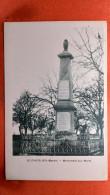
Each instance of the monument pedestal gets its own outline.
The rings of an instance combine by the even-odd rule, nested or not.
[[[60,69],[58,87],[58,93],[57,102],[55,106],[56,114],[56,134],[64,134],[65,140],[67,136],[69,138],[67,139],[72,139],[76,140],[77,139],[77,135],[75,134],[74,123],[74,112],[73,97],[73,86],[72,82],[71,65],[71,59],[73,59],[73,56],[67,51],[68,47],[68,42],[66,39],[64,42],[64,51],[60,54],[58,56],[60,59]]]

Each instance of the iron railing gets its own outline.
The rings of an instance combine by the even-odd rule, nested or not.
[[[72,141],[68,140],[53,140],[45,139],[42,137],[33,136],[29,135],[26,136],[20,136],[16,138],[13,135],[13,155],[43,155],[56,156],[60,155],[69,156],[75,156],[73,155],[80,156],[84,156],[91,155],[100,150],[100,140],[76,140]]]

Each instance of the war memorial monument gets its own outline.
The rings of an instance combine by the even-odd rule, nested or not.
[[[57,102],[55,106],[56,114],[56,133],[59,132],[67,132],[71,133],[71,137],[68,139],[77,140],[77,136],[75,132],[74,123],[74,113],[73,96],[73,85],[72,80],[71,65],[71,61],[73,58],[72,54],[68,52],[68,40],[64,40],[63,47],[64,47],[64,51],[57,56],[60,58],[60,69],[59,74],[58,91]]]

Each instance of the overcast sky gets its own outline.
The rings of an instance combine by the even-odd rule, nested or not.
[[[15,22],[5,23],[5,34],[4,38],[5,42],[5,82],[6,96],[9,100],[9,109],[12,109],[12,105],[25,89],[32,93],[37,94],[41,85],[41,80],[45,78],[46,72],[50,72],[54,70],[55,72],[59,72],[59,66],[60,62],[57,55],[63,51],[63,42],[65,38],[70,42],[72,35],[78,42],[78,38],[76,34],[74,34],[74,27],[80,28],[84,26],[89,26],[96,30],[102,35],[104,35],[105,31],[103,27],[104,23],[102,22],[26,22],[22,22],[13,23]],[[74,57],[74,50],[70,44],[68,49]]]
[[[97,29],[102,28],[102,23],[99,22],[95,23],[90,22],[86,23],[82,22],[35,22],[30,23],[27,22],[23,23],[5,23],[5,60],[6,72],[8,72],[8,81],[9,87],[13,97],[13,101],[20,96],[21,92],[28,90],[33,93],[37,93],[41,83],[41,78],[45,77],[46,72],[53,70],[58,71],[59,69],[59,58],[56,56],[63,51],[63,43],[64,39],[68,39],[70,42],[70,38],[71,34],[77,41],[78,39],[74,33],[74,27],[88,26],[93,26],[94,30],[97,26]],[[74,51],[70,44],[69,47],[69,51],[74,55]]]

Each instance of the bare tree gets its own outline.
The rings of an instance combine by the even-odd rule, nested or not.
[[[74,57],[73,64],[76,64],[85,68],[87,72],[87,73],[92,70],[94,70],[98,72],[102,75],[104,74],[102,68],[103,57],[104,53],[103,48],[103,39],[99,33],[94,35],[91,31],[90,27],[83,27],[80,31],[76,28],[75,30],[78,36],[78,40],[76,40],[75,41],[74,36],[71,36],[72,41],[71,44],[72,45],[74,49],[74,54],[76,50],[76,55]]]
[[[103,69],[103,56],[104,58],[103,44],[104,40],[102,35],[99,32],[93,31],[93,29],[88,26],[89,27],[84,27],[79,29],[75,28],[75,32],[77,35],[77,39],[74,38],[74,36],[71,36],[71,46],[73,47],[74,51],[74,58],[72,63],[73,73],[75,70],[76,77],[75,77],[73,85],[75,86],[75,92],[73,95],[74,99],[74,103],[77,109],[77,119],[76,121],[77,127],[78,129],[83,120],[84,121],[88,123],[90,123],[91,126],[95,126],[98,134],[100,129],[101,133],[101,139],[103,136],[103,122],[104,108],[103,103],[104,105],[103,95],[104,91],[103,74],[104,76]],[[87,79],[87,81],[86,85],[82,87],[78,84],[76,88],[75,82],[85,79],[85,75]],[[92,79],[91,85],[88,81],[88,76],[92,78]],[[95,78],[96,76],[96,80],[94,82],[93,77]]]
[[[47,128],[47,129],[50,133],[51,131],[54,127],[55,119],[54,115],[55,115],[54,107],[57,99],[57,77],[54,71],[53,74],[52,73],[51,77],[49,73],[46,74],[46,76],[45,80],[42,81],[42,87],[40,93],[36,95],[31,94],[31,98],[34,99],[36,99],[37,105],[38,105],[37,110],[39,116],[42,115],[41,120],[43,117],[43,121],[45,117],[45,124]],[[41,121],[39,117],[39,121],[38,124],[41,124]],[[38,126],[39,128],[39,125]]]
[[[85,89],[77,91],[74,98],[76,102],[77,106],[77,107],[79,110],[79,112],[82,117],[83,118],[78,118],[80,119],[78,120],[83,119],[85,122],[90,123],[91,128],[92,126],[94,127],[95,125],[97,133],[99,133],[100,130],[101,132],[101,139],[103,136],[103,124],[104,106],[104,101],[103,97],[104,91],[103,86],[104,88],[103,81],[103,76],[101,76],[93,83],[95,84],[89,85],[91,86],[85,88]],[[82,116],[81,114],[82,112]]]

